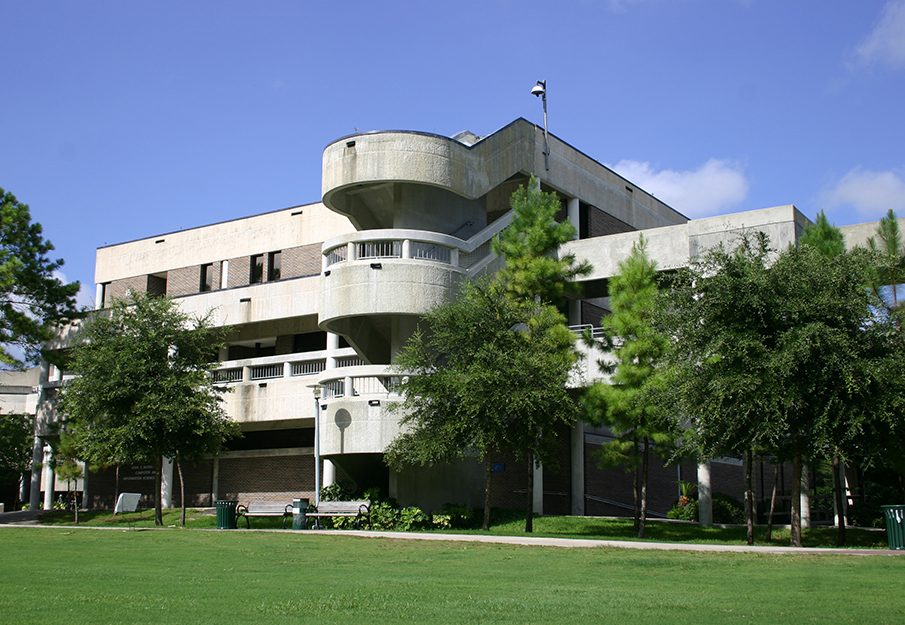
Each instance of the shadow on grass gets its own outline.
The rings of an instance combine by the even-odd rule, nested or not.
[[[542,516],[534,518],[534,536],[545,537],[638,541],[631,519],[560,516]],[[648,520],[644,541],[677,543],[746,545],[746,528],[741,526],[702,528],[692,523],[660,520]],[[115,515],[110,510],[80,511],[80,525],[102,527],[155,528],[153,508]],[[490,532],[477,529],[440,530],[446,533],[505,535],[524,535],[524,512],[493,509]],[[885,549],[888,545],[885,531],[856,528],[847,528],[847,548]],[[803,531],[803,547],[836,548],[836,529],[832,527],[813,527]],[[185,528],[190,529],[216,529],[216,515],[211,511],[187,509]],[[790,536],[789,529],[775,528],[770,541],[766,541],[766,527],[757,526],[755,530],[755,545],[789,546]],[[74,524],[72,511],[49,511],[38,517],[42,525],[69,526]],[[282,529],[282,518],[253,518],[250,529],[257,530]],[[181,509],[168,509],[163,512],[163,527],[180,527]],[[239,528],[245,529],[244,519],[239,519]]]

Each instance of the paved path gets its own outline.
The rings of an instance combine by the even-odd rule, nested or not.
[[[255,531],[278,532],[388,539],[487,543],[568,548],[602,548],[600,547],[677,551],[722,552],[825,554],[867,556],[905,556],[905,551],[869,549],[792,548],[792,547],[702,544],[583,539],[554,538],[524,535],[516,536],[503,536],[468,534],[452,534],[409,532],[387,532],[360,530],[306,530],[302,532],[291,530],[204,530],[209,531]],[[0,525],[19,527],[41,527],[36,520],[40,511],[0,513]],[[110,527],[66,526],[65,529],[124,529]]]

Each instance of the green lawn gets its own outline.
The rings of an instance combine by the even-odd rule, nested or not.
[[[535,518],[534,523],[534,535],[564,538],[624,540],[636,540],[631,520],[610,518],[552,516]],[[746,544],[745,527],[703,528],[687,523],[649,521],[647,525],[646,541],[724,544]],[[115,516],[110,511],[94,511],[80,513],[81,524],[93,526],[154,527],[153,509]],[[855,548],[887,548],[888,544],[885,531],[849,528],[847,532],[847,546]],[[490,534],[500,535],[524,535],[523,513],[494,510],[494,520]],[[805,547],[836,547],[836,529],[831,527],[816,527],[803,531],[803,543]],[[788,546],[790,538],[788,529],[774,529],[772,541],[766,542],[766,529],[758,526],[755,533],[755,544]],[[187,527],[198,529],[211,529],[216,527],[216,517],[190,509],[187,513]],[[67,525],[72,523],[73,517],[71,512],[53,511],[41,517],[44,524]],[[252,529],[279,529],[282,522],[279,518],[251,519]],[[179,523],[180,510],[164,510],[164,526],[175,526]],[[488,533],[478,530],[443,530],[454,533]],[[240,519],[239,526],[245,528],[245,521]]]
[[[0,527],[3,555],[0,571],[0,623],[126,624],[131,623],[369,623],[570,623],[574,622],[651,623],[900,623],[905,621],[905,595],[902,591],[905,556],[711,554],[590,548],[580,549],[377,539],[297,533],[111,530]]]

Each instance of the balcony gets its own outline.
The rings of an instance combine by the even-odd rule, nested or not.
[[[320,448],[323,455],[359,453],[381,453],[399,434],[399,414],[390,409],[391,405],[400,399],[394,390],[400,378],[384,366],[356,366],[328,370],[319,376],[318,383],[325,387],[321,401],[320,426]]]

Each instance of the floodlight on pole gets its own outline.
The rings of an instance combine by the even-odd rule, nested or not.
[[[541,97],[543,102],[544,122],[544,130],[545,146],[544,150],[545,162],[545,167],[549,172],[549,154],[550,154],[548,138],[547,117],[546,80],[541,81],[539,80],[535,86],[531,89],[531,93],[537,97]]]

